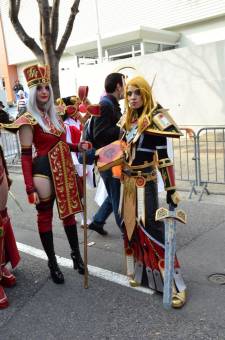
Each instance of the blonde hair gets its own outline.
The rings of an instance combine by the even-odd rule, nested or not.
[[[148,82],[142,77],[140,76],[136,76],[128,81],[126,84],[125,91],[125,105],[126,119],[125,126],[128,131],[131,127],[131,124],[133,112],[133,109],[129,106],[127,92],[129,86],[137,87],[140,91],[143,102],[143,110],[141,115],[138,119],[138,130],[140,130],[142,125],[143,120],[146,115],[149,115],[150,121],[151,119],[151,111],[156,107],[156,103],[153,97],[152,93],[152,89]]]

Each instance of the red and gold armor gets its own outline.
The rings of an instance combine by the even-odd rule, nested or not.
[[[76,177],[70,151],[71,146],[73,151],[77,151],[77,144],[69,146],[66,142],[66,136],[65,132],[57,130],[51,123],[47,116],[45,118],[49,128],[49,132],[45,132],[37,123],[30,113],[25,113],[12,124],[3,126],[7,129],[11,131],[19,129],[23,125],[28,125],[32,126],[33,132],[33,143],[35,150],[34,158],[32,155],[33,151],[31,146],[21,145],[21,156],[22,166],[26,188],[28,196],[29,202],[33,203],[33,194],[36,190],[33,181],[33,177],[38,176],[42,176],[51,177],[53,181],[59,214],[59,218],[63,219],[68,216],[83,211],[83,208],[78,191]],[[47,167],[49,171],[46,170]]]

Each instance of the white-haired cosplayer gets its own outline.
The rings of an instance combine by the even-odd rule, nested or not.
[[[80,274],[84,274],[84,264],[80,254],[76,222],[74,215],[83,210],[70,151],[82,151],[91,146],[85,142],[74,145],[69,145],[66,141],[66,137],[65,128],[62,119],[57,115],[55,107],[48,66],[43,66],[33,65],[23,70],[30,90],[27,112],[20,117],[12,124],[4,127],[14,131],[19,129],[19,134],[21,146],[21,157],[24,179],[29,202],[36,205],[37,213],[37,221],[41,242],[48,258],[48,264],[52,278],[55,283],[64,283],[64,277],[58,266],[55,255],[52,230],[53,210],[54,201],[56,200],[58,209],[59,217],[62,221],[72,251],[71,255],[74,267]]]

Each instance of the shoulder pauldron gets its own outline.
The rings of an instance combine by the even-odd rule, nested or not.
[[[13,122],[14,123],[8,124],[1,124],[1,126],[0,127],[10,131],[12,132],[16,132],[22,125],[29,125],[33,126],[37,124],[37,122],[34,117],[33,117],[31,113],[27,112],[26,112]]]

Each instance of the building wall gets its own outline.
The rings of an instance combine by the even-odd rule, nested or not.
[[[207,34],[214,29],[211,25],[212,18],[223,16],[225,19],[225,0],[138,0],[115,0],[111,1],[101,0],[97,0],[99,11],[99,18],[100,34],[104,37],[124,31],[129,31],[140,26],[146,26],[161,29],[173,29],[179,32],[188,33],[188,37],[182,41],[183,44],[202,43],[206,40],[206,34],[196,36],[201,30],[201,25],[192,32],[192,26],[194,22],[208,21],[204,25],[204,29]],[[95,10],[95,0],[82,0],[80,3],[80,11],[75,20],[74,28],[68,43],[68,47],[88,41],[96,39],[97,28]],[[7,47],[9,64],[19,64],[25,62],[31,61],[35,59],[33,53],[20,41],[15,32],[8,17],[8,0],[0,0],[0,7],[2,15]],[[38,40],[39,34],[39,19],[37,3],[35,0],[21,0],[20,19],[26,31],[33,37]],[[67,20],[72,2],[72,0],[66,0],[67,6],[63,6],[64,2],[61,1],[60,14],[60,29],[59,36],[61,36]],[[221,36],[224,31],[225,23],[221,21],[221,29],[220,34],[215,35],[213,41],[222,39]],[[183,30],[182,25],[186,25],[190,25]]]
[[[218,42],[196,46],[185,47],[178,49],[122,60],[95,65],[85,66],[76,69],[75,57],[63,57],[60,66],[60,79],[61,97],[77,94],[78,86],[83,85],[89,86],[89,98],[92,103],[97,103],[104,90],[104,80],[107,74],[117,71],[121,71],[129,77],[132,77],[138,74],[144,75],[151,84],[155,76],[153,90],[157,99],[165,108],[169,108],[178,124],[184,126],[192,127],[197,129],[202,126],[225,126],[225,41]],[[23,74],[23,68],[29,64],[18,67],[19,78],[24,85],[25,81]]]
[[[98,0],[99,5],[100,27],[102,34],[109,35],[124,30],[128,30],[138,25],[148,26],[156,28],[166,28],[179,32],[183,32],[181,46],[187,46],[179,49],[97,65],[85,66],[77,69],[75,57],[63,56],[60,65],[60,79],[61,95],[66,96],[76,93],[78,85],[89,85],[89,96],[92,102],[97,102],[103,91],[104,79],[107,74],[121,68],[127,68],[123,71],[131,76],[136,73],[143,74],[151,83],[156,73],[156,79],[154,85],[154,92],[159,102],[170,109],[175,119],[179,124],[188,126],[225,125],[225,100],[224,96],[225,90],[225,50],[224,29],[225,0],[127,0],[116,0],[112,1]],[[1,0],[0,5],[3,12],[3,18],[9,63],[18,63],[18,76],[22,83],[26,84],[21,71],[24,67],[33,62],[35,56],[20,42],[12,28],[7,17],[7,6],[8,0]],[[94,39],[97,30],[94,13],[94,0],[82,0],[69,45]],[[37,9],[36,1],[32,0],[28,1],[21,0],[21,11],[25,17],[21,19],[30,35],[38,34],[38,22],[39,18],[34,15]],[[69,14],[69,7],[64,6],[61,13],[65,23],[65,16]],[[126,67],[133,66],[137,71]],[[67,0],[69,4],[73,0]]]
[[[176,27],[169,30],[179,32],[181,33],[181,38],[179,44],[180,47],[197,45],[204,44],[216,41],[224,40],[225,36],[225,16],[223,16],[208,20],[203,22],[201,21],[197,23],[193,23]]]
[[[161,29],[171,28],[180,25],[214,17],[214,16],[223,15],[225,14],[225,0],[146,0],[137,1],[135,0],[115,0],[110,2],[110,4],[104,0],[98,0],[99,6],[100,22],[102,31],[107,34],[120,29],[122,23],[123,28],[129,29],[133,25],[141,25]],[[112,13],[116,13],[117,19],[116,18],[117,28],[115,26],[115,19]],[[88,4],[88,0],[84,1]]]
[[[153,88],[156,98],[165,108],[169,108],[175,119],[179,125],[191,127],[198,129],[201,126],[225,126],[225,40],[220,42],[212,43],[199,46],[189,47],[127,59],[123,61],[119,61],[93,66],[85,66],[77,70],[77,86],[82,85],[89,85],[89,98],[93,103],[98,101],[103,91],[105,77],[108,73],[119,70],[131,77],[137,74],[144,75],[151,84],[156,74],[156,76]],[[134,67],[136,71],[130,68],[128,67]],[[68,91],[68,95],[73,94]]]

